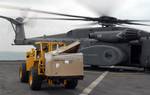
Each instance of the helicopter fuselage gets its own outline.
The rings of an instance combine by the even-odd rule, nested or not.
[[[149,55],[150,55],[150,50],[147,50],[147,48],[150,48],[150,45],[146,44],[147,43],[149,42],[150,44],[149,33],[147,32],[135,29],[120,27],[109,27],[101,28],[103,27],[99,28],[83,29],[78,29],[70,31],[66,34],[66,38],[71,38],[80,40],[81,44],[80,45],[80,49],[79,47],[78,52],[82,52],[84,55],[84,62],[86,65],[103,66],[123,65],[132,66],[146,66],[144,65],[148,63],[145,63],[144,60],[149,60],[148,54]],[[145,52],[149,52],[149,53],[145,53]]]

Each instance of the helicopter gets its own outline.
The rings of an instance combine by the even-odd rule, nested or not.
[[[150,26],[150,25],[141,23],[142,22],[150,22],[150,20],[132,20],[120,19],[113,17],[104,15],[99,17],[94,17],[82,16],[66,14],[54,12],[45,11],[32,9],[15,7],[9,6],[3,6],[4,8],[15,9],[23,11],[27,11],[46,14],[61,16],[66,17],[64,18],[55,18],[39,17],[35,18],[33,17],[28,19],[38,20],[36,19],[53,20],[60,20],[81,21],[92,22],[91,25],[95,25],[96,24],[100,26],[98,27],[94,27],[74,29],[69,31],[69,32],[56,35],[45,36],[30,38],[27,39],[25,36],[24,25],[24,19],[20,17],[19,17],[15,19],[11,18],[12,17],[0,16],[0,18],[2,18],[8,20],[11,24],[15,33],[15,39],[14,41],[15,45],[34,45],[36,41],[37,42],[42,41],[52,41],[50,42],[56,41],[60,42],[71,43],[76,41],[80,41],[80,46],[75,49],[74,52],[82,52],[84,56],[84,63],[85,65],[98,66],[112,66],[116,65],[131,66],[142,67],[146,70],[150,70],[150,33],[146,31],[122,26],[123,25],[133,25]]]

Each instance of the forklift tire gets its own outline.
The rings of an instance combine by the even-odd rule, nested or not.
[[[38,75],[38,71],[36,69],[32,68],[29,74],[29,85],[32,90],[40,90],[41,89],[42,81],[42,77]]]
[[[74,79],[70,80],[67,80],[66,84],[63,86],[67,89],[75,89],[78,83],[78,80]]]
[[[20,81],[24,83],[28,82],[28,72],[26,70],[26,64],[24,63],[22,63],[19,68],[19,75]]]

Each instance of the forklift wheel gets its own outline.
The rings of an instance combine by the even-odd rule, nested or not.
[[[26,70],[26,64],[24,63],[20,65],[19,70],[19,77],[21,82],[28,82],[28,72]]]
[[[75,89],[78,83],[78,80],[74,79],[70,80],[67,80],[65,85],[63,86],[67,89]]]
[[[32,68],[29,74],[29,85],[32,90],[40,90],[41,88],[42,81],[42,77],[38,75],[38,71],[36,69]]]

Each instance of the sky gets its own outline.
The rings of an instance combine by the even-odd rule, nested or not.
[[[70,14],[77,15],[94,17],[98,17],[104,14],[116,17],[123,19],[149,19],[150,21],[150,0],[0,0],[0,5],[8,5],[21,7],[25,8],[29,8],[41,10]],[[62,33],[65,33],[72,29],[83,27],[86,27],[84,26],[80,26],[80,25],[85,23],[86,22],[75,21],[77,22],[69,21],[44,21],[40,20],[32,21],[27,19],[27,23],[25,26],[26,37],[28,38],[40,36],[45,35],[50,35]],[[5,21],[7,20],[0,19],[0,51],[24,51],[28,50],[32,47],[30,46],[12,46],[14,37],[15,35],[9,22]],[[30,12],[25,12],[16,10],[6,9],[0,7],[0,15],[2,15],[15,18],[19,16],[34,17],[42,16],[47,17],[56,17],[58,16],[51,15],[41,14]],[[150,27],[140,26],[129,26],[145,30],[150,31]]]

